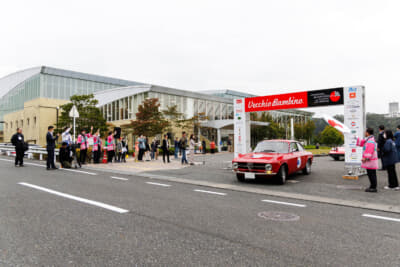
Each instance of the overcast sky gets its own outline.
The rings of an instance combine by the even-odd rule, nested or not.
[[[400,1],[337,0],[333,1],[310,0],[242,1],[227,0],[197,1],[186,0],[136,1],[74,1],[8,1],[4,0],[0,10],[0,77],[25,68],[43,65],[196,91],[219,89],[233,89],[261,95],[355,85],[365,85],[367,94],[367,111],[383,113],[388,112],[388,101],[400,101],[400,15]],[[343,112],[341,108],[330,108],[333,113]]]

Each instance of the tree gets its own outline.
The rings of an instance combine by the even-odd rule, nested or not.
[[[265,112],[262,112],[260,116],[256,113],[251,113],[249,118],[253,121],[269,122],[269,126],[251,126],[251,135],[252,145],[254,145],[258,142],[264,139],[274,139],[285,138],[285,129],[279,125],[279,124],[274,121],[271,115]]]
[[[62,131],[64,127],[68,127],[72,126],[73,122],[73,118],[69,117],[69,113],[73,105],[76,106],[79,113],[79,118],[76,118],[76,127],[77,131],[84,129],[88,131],[92,125],[95,131],[98,129],[104,134],[106,133],[108,127],[100,109],[96,107],[99,101],[95,99],[93,94],[88,95],[74,95],[69,98],[71,102],[61,106],[61,113],[58,120],[57,131],[60,132]]]
[[[136,120],[132,120],[130,124],[133,134],[137,135],[154,136],[162,133],[165,129],[169,127],[169,122],[165,118],[163,114],[159,109],[160,105],[157,98],[150,98],[144,100],[141,105],[138,106],[138,113],[136,113]]]
[[[313,120],[309,120],[305,123],[295,123],[294,126],[295,138],[299,140],[306,140],[311,141],[311,139],[313,136],[314,131],[316,127],[315,123]]]
[[[344,139],[342,134],[339,131],[329,125],[325,127],[325,129],[321,132],[319,140],[322,144],[329,145],[341,145],[344,143]]]
[[[167,119],[169,119],[170,124],[168,126],[168,131],[171,132],[172,130],[172,128],[170,127],[174,126],[177,128],[185,128],[190,120],[191,119],[186,119],[184,118],[184,114],[178,111],[178,109],[177,105],[173,105],[175,106],[167,106],[167,109],[162,111],[162,112]]]

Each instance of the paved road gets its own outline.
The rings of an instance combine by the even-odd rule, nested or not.
[[[28,165],[24,168],[13,168],[9,158],[0,158],[0,232],[0,266],[13,266],[163,266],[400,266],[400,216],[395,214],[278,198],[261,195],[169,182],[137,176],[119,175],[94,171],[78,172],[61,170],[49,171],[38,165]]]
[[[258,181],[249,181],[244,184],[238,182],[231,170],[226,169],[228,161],[232,160],[233,154],[216,154],[214,155],[207,155],[205,165],[198,165],[188,168],[173,170],[160,170],[149,172],[148,173],[173,177],[189,179],[197,181],[206,181],[231,185],[238,185],[258,189],[264,189],[273,190],[281,192],[294,193],[339,199],[351,201],[359,201],[369,203],[375,203],[385,205],[396,205],[400,203],[400,192],[388,191],[382,189],[387,185],[387,172],[378,172],[378,194],[368,194],[364,192],[365,188],[369,186],[368,176],[363,176],[357,181],[343,179],[344,169],[344,161],[335,161],[329,157],[319,157],[315,158],[310,175],[297,174],[290,177],[286,185],[282,186],[277,184],[270,180]],[[398,164],[398,173],[400,173],[400,164]]]

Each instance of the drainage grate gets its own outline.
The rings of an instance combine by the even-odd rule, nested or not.
[[[258,216],[266,220],[279,221],[297,221],[301,218],[297,215],[292,213],[280,212],[270,211],[266,211],[264,212],[260,212],[259,211]]]

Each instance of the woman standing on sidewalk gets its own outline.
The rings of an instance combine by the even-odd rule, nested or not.
[[[194,134],[192,134],[190,135],[189,146],[189,161],[190,165],[194,165],[194,152],[196,144],[195,138]]]
[[[388,186],[385,186],[384,189],[400,190],[400,189],[396,172],[395,164],[399,162],[395,141],[394,143],[393,138],[394,140],[393,132],[390,130],[386,130],[385,133],[386,137],[386,141],[382,149],[382,156],[383,168],[387,170],[388,176]]]
[[[362,146],[363,148],[362,164],[361,167],[367,170],[367,172],[370,182],[370,187],[365,190],[365,192],[377,192],[377,178],[376,171],[378,167],[377,144],[376,143],[373,135],[374,131],[370,128],[368,128],[365,133],[365,139],[357,138],[357,146]]]

